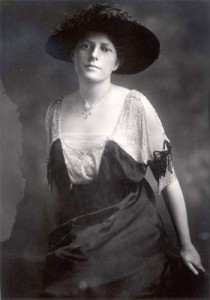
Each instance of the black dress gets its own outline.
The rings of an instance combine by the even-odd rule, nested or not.
[[[60,193],[59,225],[51,234],[49,240],[50,249],[47,254],[46,267],[48,281],[44,291],[45,296],[59,298],[111,298],[126,299],[150,297],[156,297],[167,262],[164,236],[157,217],[154,193],[145,178],[148,165],[150,166],[158,182],[160,190],[177,178],[176,177],[172,165],[170,144],[165,135],[158,117],[150,102],[138,91],[132,90],[127,96],[117,125],[112,135],[101,144],[95,145],[90,149],[83,151],[72,148],[61,134],[60,129],[60,109],[62,100],[55,101],[49,108],[47,114],[47,128],[49,143],[48,177],[51,184],[55,184]],[[150,120],[152,116],[157,119],[151,121],[157,123],[164,148],[160,149],[153,149],[153,138],[151,130],[154,124],[150,125]]]

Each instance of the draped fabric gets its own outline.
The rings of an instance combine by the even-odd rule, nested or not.
[[[93,171],[87,179],[87,172],[82,173],[85,181],[81,181],[82,176],[70,176],[78,173],[82,165],[75,163],[75,155],[71,155],[72,151],[64,152],[63,139],[59,126],[59,101],[48,110],[46,123],[49,140],[48,178],[51,185],[55,185],[60,192],[59,225],[51,234],[49,238],[49,250],[46,261],[46,273],[47,283],[43,294],[49,297],[88,298],[140,298],[157,296],[158,291],[167,263],[164,233],[157,216],[154,192],[145,178],[148,165],[151,167],[158,182],[162,181],[168,184],[176,179],[172,163],[170,142],[163,136],[164,147],[161,151],[152,149],[152,134],[149,129],[145,107],[142,103],[143,95],[136,91],[131,91],[126,99],[119,121],[112,136],[105,141],[101,148],[91,147],[92,157],[100,155],[99,165],[93,163],[94,159],[83,159],[83,164],[92,165]],[[69,172],[69,168],[77,172]],[[85,149],[84,157],[88,153]],[[82,155],[80,150],[77,155]]]

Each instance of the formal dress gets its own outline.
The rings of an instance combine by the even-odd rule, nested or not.
[[[126,97],[116,126],[113,132],[109,137],[101,136],[88,136],[82,140],[79,136],[70,135],[61,133],[61,111],[62,99],[53,102],[48,109],[46,117],[46,124],[48,140],[48,179],[51,186],[55,186],[60,195],[60,205],[57,213],[58,219],[58,225],[50,235],[46,264],[47,283],[43,294],[49,297],[62,298],[113,298],[124,299],[143,298],[157,296],[167,263],[164,233],[161,226],[157,215],[155,198],[152,188],[145,178],[146,171],[149,165],[157,181],[160,193],[169,184],[176,180],[176,176],[172,162],[171,149],[170,143],[164,132],[162,125],[155,110],[147,98],[141,93],[135,90],[131,90]],[[159,128],[162,149],[154,149],[154,139],[153,133],[154,123]]]

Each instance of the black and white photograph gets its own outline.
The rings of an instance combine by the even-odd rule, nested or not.
[[[144,299],[209,299],[210,295],[210,140],[209,72],[210,68],[210,3],[206,0],[97,0],[1,0],[0,5],[0,46],[0,76],[1,114],[0,155],[1,267],[1,299],[44,299],[121,300]]]

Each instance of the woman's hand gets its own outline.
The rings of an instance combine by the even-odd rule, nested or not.
[[[180,254],[183,261],[186,266],[196,275],[198,275],[199,272],[197,271],[199,270],[203,272],[205,272],[205,270],[203,266],[202,265],[200,257],[197,251],[193,245],[191,243],[191,245],[185,248],[181,248]]]
[[[197,251],[191,242],[187,217],[186,207],[184,198],[178,179],[170,184],[163,190],[163,194],[165,202],[171,216],[176,229],[181,247],[180,255],[185,265],[196,275],[198,275],[198,271],[206,272],[202,265],[200,257]]]

